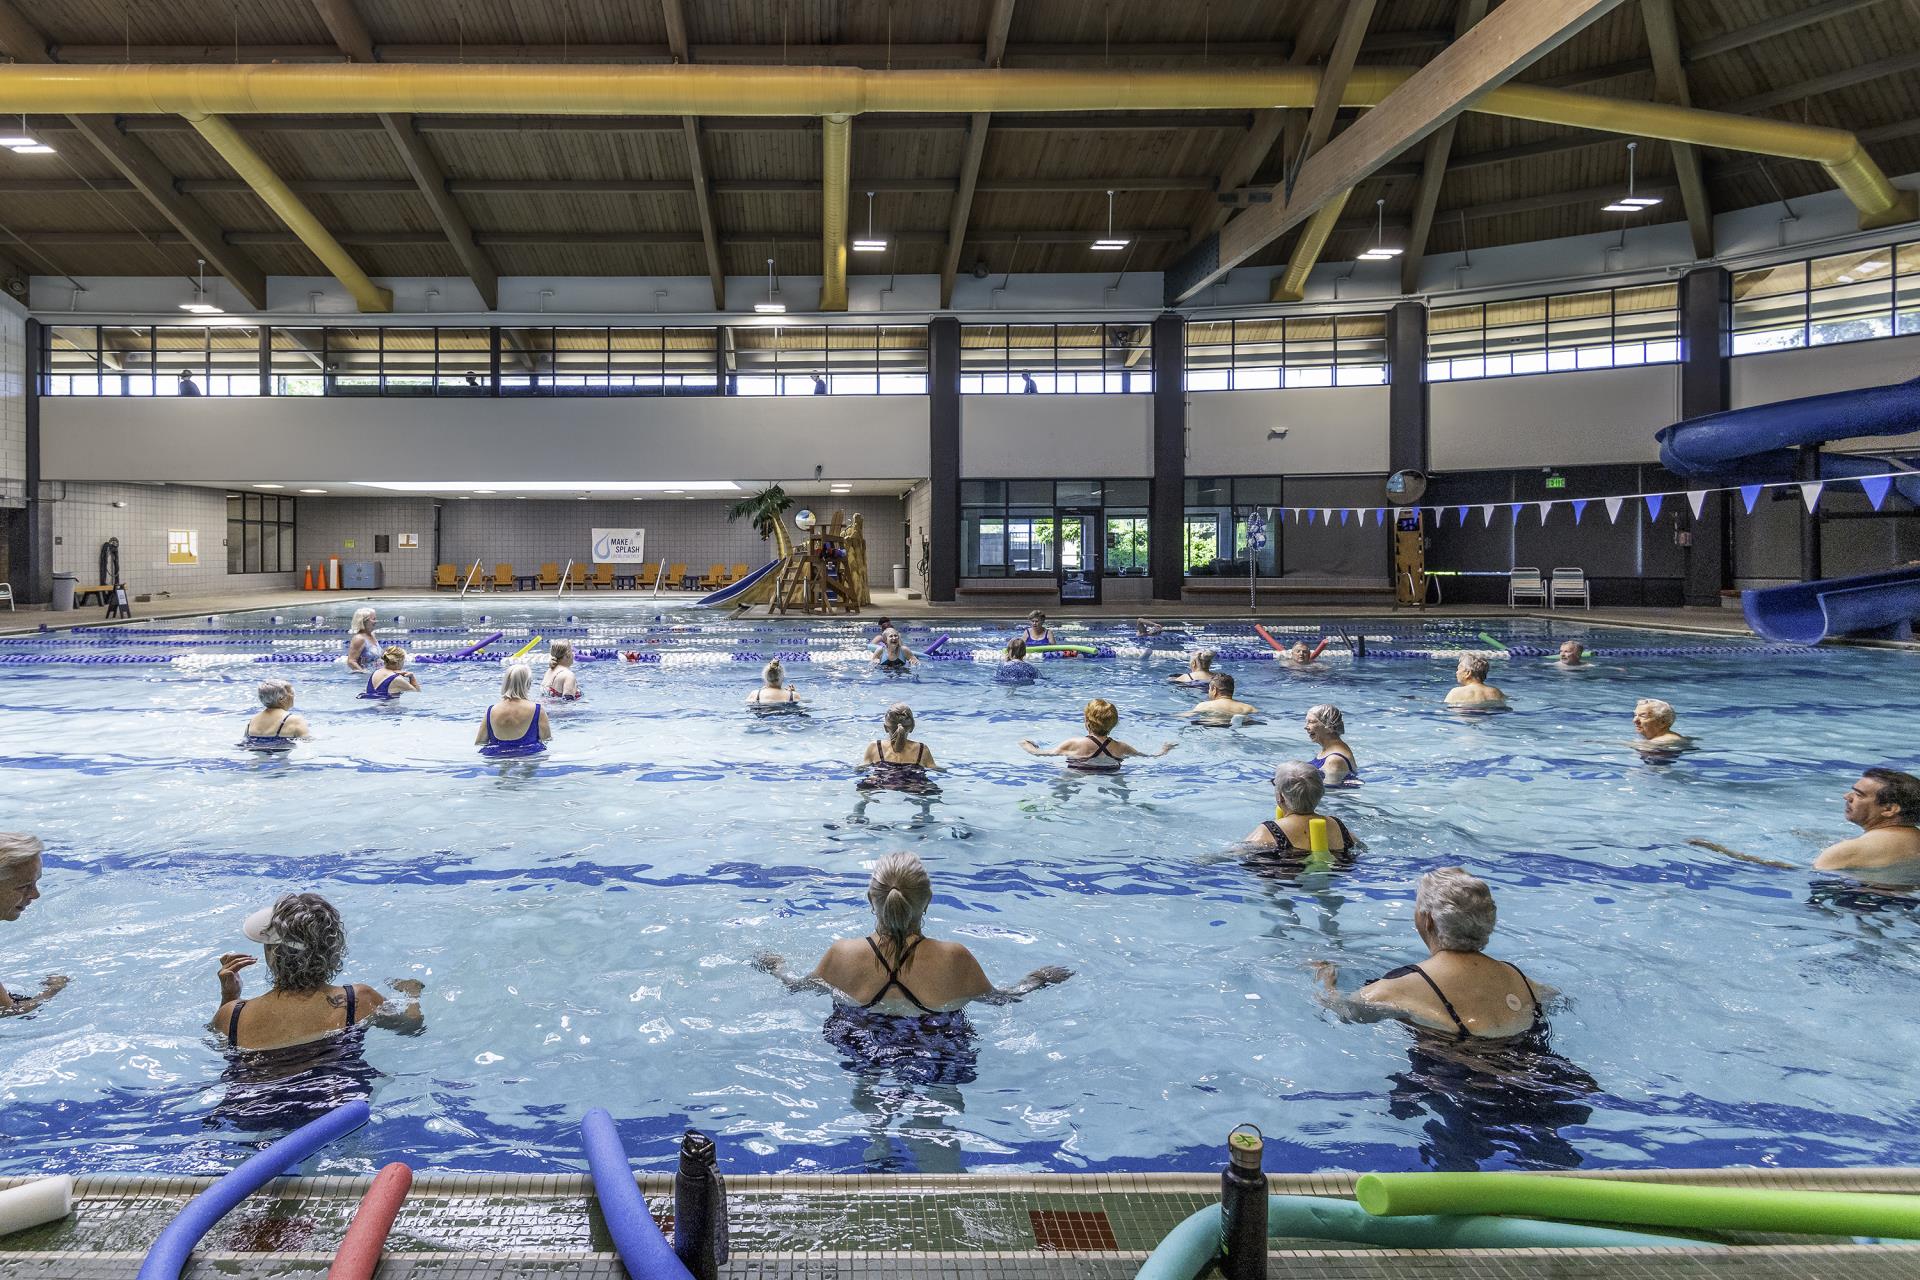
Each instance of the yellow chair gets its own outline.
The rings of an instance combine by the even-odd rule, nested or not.
[[[435,571],[434,585],[435,589],[457,589],[459,585],[457,570],[453,564],[438,564]]]
[[[748,566],[742,563],[731,565],[728,580],[729,585],[739,581],[747,576],[749,572]]]
[[[511,590],[514,585],[514,569],[510,563],[501,562],[496,564],[490,585],[493,590]]]
[[[587,584],[588,566],[582,563],[574,563],[571,567],[568,577],[568,583],[570,587],[577,589]]]
[[[545,562],[540,566],[538,581],[538,586],[543,589],[558,586],[560,569],[556,562]]]
[[[677,590],[682,590],[686,574],[686,564],[676,562],[669,565],[664,585],[670,589]]]
[[[725,566],[718,563],[710,564],[708,572],[701,576],[698,582],[698,590],[709,591],[717,589],[725,584]]]
[[[652,587],[657,577],[660,566],[657,562],[641,562],[636,573],[636,586],[640,589],[648,589]]]
[[[612,589],[614,585],[614,565],[607,563],[595,564],[591,584],[596,589]]]

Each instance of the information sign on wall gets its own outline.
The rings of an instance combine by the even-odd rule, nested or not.
[[[197,537],[197,530],[169,530],[167,534],[167,564],[172,565],[194,566],[198,564]]]
[[[419,545],[418,535],[414,533],[399,533],[398,538],[398,547],[403,550],[418,549]]]
[[[591,560],[598,563],[629,563],[644,561],[644,529],[636,528],[592,528]]]

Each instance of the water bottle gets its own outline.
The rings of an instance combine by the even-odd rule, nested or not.
[[[1257,1127],[1245,1123],[1228,1134],[1229,1162],[1222,1170],[1221,1209],[1221,1272],[1225,1280],[1267,1280],[1268,1182],[1262,1168],[1263,1137]]]
[[[715,1280],[728,1254],[727,1216],[724,1185],[716,1169],[717,1151],[711,1138],[696,1130],[688,1130],[684,1137],[674,1181],[673,1249],[695,1280]]]

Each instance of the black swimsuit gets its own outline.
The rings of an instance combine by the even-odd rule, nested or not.
[[[1464,1022],[1439,986],[1419,964],[1412,964],[1395,969],[1382,976],[1382,981],[1414,975],[1421,977],[1439,1000],[1448,1015],[1457,1026],[1457,1039],[1463,1041],[1473,1038]],[[1518,967],[1500,960],[1522,980],[1533,1006],[1533,1021],[1524,1031],[1513,1034],[1524,1035],[1538,1028],[1542,1019],[1542,1011],[1539,999],[1530,982]],[[1504,1039],[1509,1037],[1486,1037]]]
[[[1122,760],[1109,750],[1110,738],[1095,738],[1089,733],[1089,738],[1095,741],[1096,749],[1094,753],[1083,757],[1068,757],[1066,767],[1070,769],[1098,772],[1113,772],[1122,768]]]
[[[1309,852],[1295,847],[1276,820],[1266,820],[1261,824],[1274,842],[1275,851],[1281,853]],[[1356,843],[1354,838],[1341,820],[1336,817],[1325,815],[1326,820],[1341,837],[1343,848],[1330,852],[1337,856],[1350,853]]]
[[[887,981],[872,998],[859,1007],[864,1010],[873,1009],[891,991],[897,988],[917,1009],[930,1014],[935,1012],[919,1000],[900,978],[900,972],[906,965],[917,948],[924,939],[918,936],[907,946],[896,963],[889,964],[872,936],[865,939],[876,959],[886,972]]]
[[[243,1000],[236,1003],[231,1014],[227,1031],[229,1046],[239,1050],[237,1032],[241,1014],[248,1002]],[[355,990],[351,984],[342,988],[345,996],[345,1011],[346,1017],[344,1029],[351,1029],[357,1024]]]

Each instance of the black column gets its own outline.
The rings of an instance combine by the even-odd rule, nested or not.
[[[959,513],[961,406],[960,383],[960,325],[956,316],[936,316],[928,323],[929,466],[930,500],[929,532],[931,549],[927,594],[931,602],[953,602],[960,577]]]
[[[1728,341],[1731,274],[1716,265],[1689,271],[1681,281],[1681,326],[1680,411],[1683,419],[1725,411],[1730,405],[1730,367]],[[1731,509],[1724,493],[1707,494],[1699,518],[1693,522],[1687,554],[1683,597],[1687,605],[1718,606],[1720,590],[1731,584]],[[1694,477],[1689,484],[1716,483],[1710,478]]]
[[[502,330],[497,325],[489,328],[489,357],[487,393],[490,397],[498,397],[501,393],[502,359]],[[436,551],[436,564],[440,562]]]
[[[257,394],[264,397],[271,394],[272,353],[271,338],[271,327],[262,324],[258,331],[257,348],[258,370],[258,383]]]
[[[1149,519],[1149,558],[1154,600],[1179,602],[1182,598],[1187,431],[1187,407],[1185,391],[1185,320],[1180,314],[1166,313],[1154,319],[1151,329],[1153,372],[1153,478]]]
[[[727,358],[727,329],[723,326],[713,328],[714,356],[714,372],[716,384],[716,394],[724,396],[737,394],[737,382],[728,369]]]
[[[1388,466],[1390,471],[1428,470],[1430,429],[1429,386],[1425,374],[1427,346],[1427,309],[1423,303],[1408,301],[1396,304],[1389,313],[1386,333],[1389,376],[1389,409]]]
[[[14,585],[22,603],[48,604],[52,597],[52,507],[43,497],[41,433],[41,392],[45,333],[41,322],[30,319],[26,322],[25,431],[25,505],[21,544],[15,551],[16,562],[25,564],[25,576]]]

